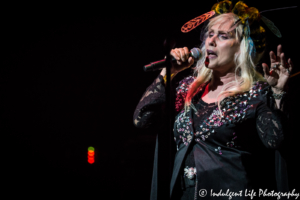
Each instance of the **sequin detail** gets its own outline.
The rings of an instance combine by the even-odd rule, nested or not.
[[[194,177],[196,176],[197,171],[195,167],[194,168],[192,167],[189,168],[187,165],[184,169],[184,177],[186,177],[191,180],[195,178]]]
[[[207,119],[203,121],[203,122],[200,126],[200,132],[196,132],[196,135],[200,135],[200,138],[204,141],[206,140],[211,133],[216,133],[215,127],[216,128],[217,128],[223,125],[227,125],[231,124],[240,123],[246,120],[246,116],[247,110],[253,107],[253,105],[249,105],[248,101],[252,99],[257,97],[257,91],[260,91],[261,89],[262,84],[261,84],[257,82],[252,88],[249,92],[246,92],[242,94],[238,94],[224,98],[220,103],[221,110],[217,107]]]
[[[218,148],[214,150],[219,153],[221,155],[222,155],[221,148],[222,147],[218,147]]]
[[[226,143],[227,147],[238,147],[236,146],[235,145],[235,141],[237,137],[235,134],[235,131],[233,134],[233,137],[231,141]]]
[[[179,114],[176,121],[175,120],[177,130],[179,135],[179,138],[186,146],[191,142],[193,133],[189,126],[192,124],[192,121],[188,115],[182,110]]]
[[[261,83],[257,82],[251,89],[250,91],[242,94],[238,94],[224,98],[220,103],[221,112],[218,107],[213,111],[209,118],[205,120],[200,126],[200,130],[203,132],[196,132],[196,138],[198,134],[197,142],[199,142],[199,134],[202,141],[205,141],[212,133],[216,133],[215,129],[223,125],[227,125],[231,124],[240,123],[246,120],[246,115],[248,110],[253,107],[253,105],[249,105],[248,101],[253,98],[257,98],[258,94],[257,93],[261,91],[262,87]],[[237,148],[235,141],[238,136],[233,136],[232,140],[226,143],[227,146],[233,148],[233,147]]]
[[[206,141],[210,136],[217,133],[217,128],[218,128],[224,125],[228,125],[233,124],[242,123],[246,118],[247,111],[253,107],[253,105],[249,105],[249,101],[253,98],[257,98],[258,94],[257,93],[261,91],[262,87],[261,83],[257,82],[251,89],[250,91],[240,94],[238,94],[224,98],[220,103],[221,110],[217,107],[214,109],[207,119],[206,119],[200,124],[195,133],[195,138],[194,138],[196,142]],[[182,142],[187,146],[191,142],[193,133],[190,127],[192,121],[188,115],[187,113],[192,109],[188,107],[188,111],[186,114],[183,109],[177,117],[176,122],[175,120],[177,130],[179,137],[177,137],[180,141],[176,141],[177,145]],[[231,141],[227,142],[225,146],[233,148],[238,146],[235,145],[237,136],[233,136]],[[179,94],[183,94],[182,90],[187,91],[188,87],[189,86],[185,86],[185,90],[183,86],[177,90]],[[182,85],[185,85],[186,81],[182,81]],[[199,91],[202,89],[204,88],[200,88]],[[219,153],[222,154],[221,150]],[[191,80],[191,76],[189,80]],[[197,114],[197,112],[194,113]]]
[[[176,88],[177,94],[176,92],[175,109],[178,112],[182,110],[184,107],[184,105],[187,94],[189,87],[190,84],[194,81],[194,77],[190,76],[186,78],[179,82],[179,86]]]

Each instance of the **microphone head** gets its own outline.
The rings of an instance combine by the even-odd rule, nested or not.
[[[202,51],[198,48],[194,48],[190,50],[190,52],[192,56],[195,60],[199,60],[202,56]]]

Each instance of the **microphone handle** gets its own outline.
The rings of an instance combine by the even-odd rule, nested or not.
[[[166,59],[161,59],[163,60],[156,61],[144,66],[144,70],[145,72],[154,71],[162,69],[166,66]],[[173,57],[172,56],[171,62],[175,62],[177,60]]]
[[[144,71],[146,72],[159,70],[165,67],[166,65],[166,59],[161,59],[163,60],[156,61],[144,66]],[[196,60],[198,60],[202,55],[202,54],[201,50],[197,48],[193,48],[193,50],[192,48],[189,54],[189,56],[191,56]],[[176,62],[176,60],[173,56],[171,60],[172,62]]]

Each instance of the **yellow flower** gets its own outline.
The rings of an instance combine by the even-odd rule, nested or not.
[[[225,1],[222,1],[213,5],[212,10],[214,10],[216,14],[221,14],[230,12],[232,8],[232,2],[228,0],[223,0]]]

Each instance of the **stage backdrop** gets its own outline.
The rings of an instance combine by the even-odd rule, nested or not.
[[[149,199],[155,140],[154,130],[141,130],[134,127],[132,119],[134,110],[144,91],[160,72],[143,72],[143,65],[163,58],[163,43],[166,38],[173,38],[176,42],[176,48],[185,46],[192,48],[200,44],[200,28],[188,33],[181,33],[180,28],[185,22],[210,10],[212,2],[195,1],[165,4],[156,4],[141,2],[136,4],[127,2],[119,3],[91,4],[25,3],[20,4],[12,3],[2,6],[1,17],[2,36],[1,41],[2,51],[0,81],[1,93],[1,125],[2,143],[5,148],[2,163],[6,167],[5,174],[6,191],[13,196],[39,197],[62,194],[68,197],[75,197],[82,191],[87,198],[94,197],[101,199],[107,194],[113,199],[125,197],[132,199]],[[292,57],[295,65],[294,73],[299,71],[299,40],[297,28],[298,18],[297,9],[265,13],[266,17],[273,21],[283,34],[282,39],[278,39],[268,31],[268,50],[276,50],[277,44],[282,44],[287,57]],[[300,75],[290,79],[290,91],[293,95],[289,102],[292,108],[290,115],[290,125],[294,131],[294,138],[291,142],[291,158],[298,155],[299,101],[298,97]],[[248,1],[249,6],[254,6],[261,10],[296,5],[295,1],[287,0],[268,5],[261,1]],[[292,183],[297,180],[296,159],[290,159],[289,171]],[[95,164],[87,163],[87,149],[90,145],[95,148]],[[266,55],[265,59],[268,64],[270,59]]]

